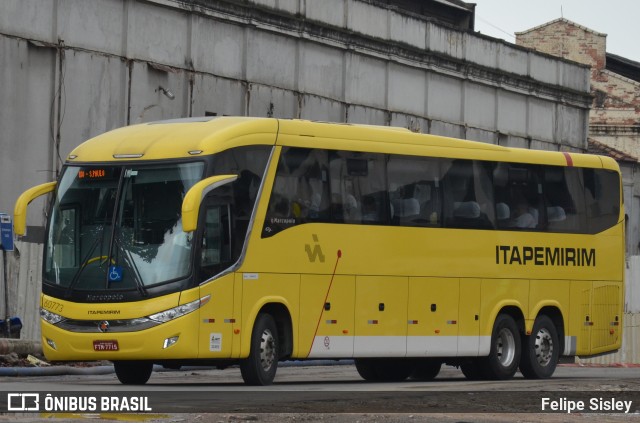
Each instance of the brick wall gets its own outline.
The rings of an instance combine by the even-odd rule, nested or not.
[[[606,69],[606,35],[595,31],[565,19],[559,19],[516,34],[516,44],[549,54],[592,66],[591,79],[591,91],[594,98],[589,118],[591,137],[603,143],[636,157],[640,157],[640,83],[617,74]]]
[[[589,65],[596,71],[605,68],[606,52],[606,34],[602,34],[564,19],[558,19],[549,23],[516,34],[516,44],[566,59]]]

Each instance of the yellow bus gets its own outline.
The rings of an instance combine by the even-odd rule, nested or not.
[[[16,234],[25,233],[27,204],[38,196],[54,191],[45,237],[41,310],[42,345],[47,359],[56,361],[111,360],[122,384],[145,384],[155,364],[171,368],[187,365],[239,366],[246,384],[271,385],[280,360],[353,359],[360,375],[367,380],[433,379],[443,364],[458,366],[469,379],[509,379],[519,370],[525,378],[550,378],[561,357],[592,356],[616,350],[622,345],[624,224],[619,167],[610,157],[511,148],[384,127],[259,118],[224,117],[171,120],[124,127],[90,139],[70,152],[59,180],[29,189],[17,200],[14,223]]]

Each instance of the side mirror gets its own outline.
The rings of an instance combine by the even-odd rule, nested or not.
[[[184,232],[192,232],[196,230],[197,226],[199,210],[203,199],[209,192],[221,186],[234,181],[239,177],[236,175],[217,175],[205,179],[195,184],[186,194],[183,200],[182,207],[182,227]]]
[[[41,184],[31,188],[21,194],[17,200],[14,209],[14,231],[15,235],[21,236],[25,235],[26,231],[27,208],[28,204],[36,198],[49,193],[55,189],[57,182],[49,182],[47,183]]]

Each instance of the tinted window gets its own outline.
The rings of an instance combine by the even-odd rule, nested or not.
[[[442,212],[441,166],[445,169],[449,167],[449,160],[430,159],[418,157],[391,155],[387,165],[391,224],[403,226],[441,226]]]
[[[544,229],[544,212],[541,195],[542,187],[539,180],[540,168],[537,166],[522,164],[498,163],[493,170],[493,177],[497,226],[501,229]]]
[[[547,230],[551,232],[562,232],[587,233],[583,172],[581,168],[567,167],[550,167],[544,168],[544,178],[543,191],[545,199],[546,210],[546,214],[548,225]]]
[[[495,216],[491,178],[492,164],[484,162],[465,160],[454,160],[444,175],[443,181],[444,187],[444,223],[446,227],[489,229],[495,226]]]
[[[385,155],[380,154],[334,151],[329,153],[329,164],[331,199],[331,217],[333,222],[340,223],[387,224],[389,206],[386,193]]]
[[[598,233],[615,225],[619,219],[620,213],[620,190],[619,192],[620,179],[618,173],[612,171],[604,170],[584,169],[585,197],[586,207],[589,229],[589,233]]]

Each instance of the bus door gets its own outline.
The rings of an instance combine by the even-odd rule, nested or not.
[[[235,218],[236,208],[234,201],[232,182],[236,180],[235,175],[220,175],[203,180],[190,189],[184,199],[182,208],[183,230],[193,233],[195,250],[195,277],[200,289],[200,298],[208,298],[208,302],[200,308],[201,323],[199,329],[200,358],[230,357],[233,349],[233,332],[236,322],[234,312],[234,275],[231,270],[245,239],[239,239],[234,229],[236,225]]]
[[[408,277],[382,276],[356,276],[355,323],[354,357],[404,357],[406,353],[407,321]]]

